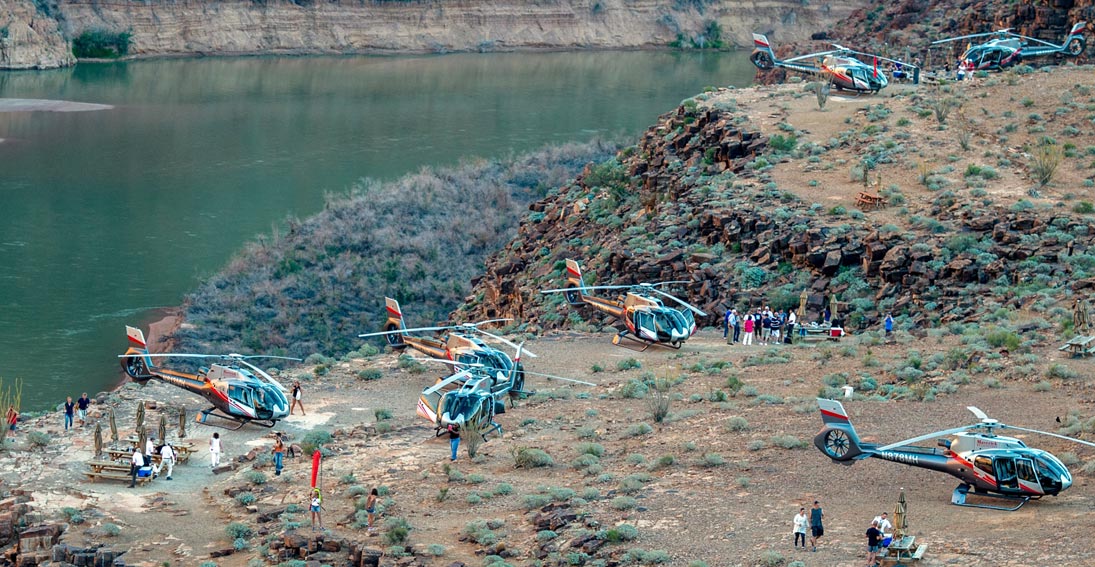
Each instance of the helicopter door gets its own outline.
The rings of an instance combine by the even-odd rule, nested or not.
[[[980,61],[977,66],[977,69],[990,69],[999,65],[1003,52],[1001,49],[991,49],[985,51]]]
[[[643,310],[638,310],[634,312],[634,321],[638,338],[651,341],[657,341],[657,335],[655,325],[654,316],[651,312]]]
[[[1019,486],[1024,492],[1043,493],[1040,484],[1037,479],[1033,463],[1030,459],[1020,458],[1015,461],[1017,477],[1018,475]]]
[[[1018,485],[1014,458],[1009,456],[998,456],[993,459],[998,487],[1002,490],[1011,490],[1016,491],[1019,489]]]

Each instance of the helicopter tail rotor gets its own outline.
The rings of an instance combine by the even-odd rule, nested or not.
[[[398,350],[405,348],[407,346],[403,339],[403,333],[394,332],[406,329],[401,309],[398,301],[392,298],[385,297],[386,309],[388,313],[388,319],[384,328],[387,333],[384,337],[388,345],[392,348]]]
[[[835,462],[848,465],[857,460],[870,456],[871,447],[863,447],[849,417],[842,404],[838,401],[818,397],[817,401],[824,426],[814,438],[814,444],[819,450]]]
[[[136,381],[143,382],[153,377],[149,369],[153,366],[151,358],[147,356],[148,352],[145,338],[143,332],[138,328],[126,325],[126,329],[130,347],[120,361],[122,367],[126,374]]]
[[[754,50],[750,57],[751,62],[759,69],[764,70],[770,70],[776,66],[777,60],[767,37],[762,34],[753,33]]]

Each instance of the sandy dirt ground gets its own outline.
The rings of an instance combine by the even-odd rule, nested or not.
[[[633,523],[641,535],[627,546],[666,550],[675,566],[702,559],[709,565],[757,565],[769,550],[811,566],[863,564],[862,535],[872,517],[893,508],[902,489],[909,499],[910,531],[930,547],[927,564],[988,565],[1086,564],[1095,562],[1095,550],[1089,545],[1095,489],[1075,465],[1076,484],[1062,495],[1031,503],[1016,513],[953,507],[948,500],[957,480],[941,474],[872,459],[847,468],[830,462],[812,446],[784,450],[772,441],[778,435],[810,441],[821,425],[813,402],[825,374],[860,371],[867,349],[850,336],[841,344],[810,346],[726,346],[718,333],[705,330],[678,351],[654,348],[642,353],[610,345],[608,335],[550,337],[528,344],[541,357],[528,361],[528,369],[588,380],[598,385],[590,388],[531,378],[529,387],[541,393],[499,416],[506,434],[485,444],[473,461],[462,451],[455,468],[474,483],[449,481],[447,440],[434,438],[432,429],[414,415],[414,398],[436,373],[415,374],[398,368],[393,354],[339,364],[333,373],[304,383],[307,416],[293,416],[276,427],[298,439],[316,428],[337,432],[322,472],[327,526],[338,536],[369,540],[363,529],[338,524],[354,512],[350,486],[387,486],[391,500],[384,516],[406,518],[412,526],[411,545],[443,544],[447,551],[432,564],[480,563],[479,546],[459,539],[465,524],[475,519],[503,519],[502,540],[515,549],[531,549],[536,536],[522,503],[525,495],[561,488],[600,494],[581,507],[601,526]],[[75,543],[103,540],[94,527],[110,521],[123,529],[108,542],[129,549],[129,565],[198,564],[213,550],[232,546],[223,529],[231,521],[254,522],[255,516],[223,493],[226,489],[246,486],[253,463],[242,463],[235,473],[212,475],[204,448],[212,429],[192,426],[189,435],[199,447],[190,463],[178,466],[173,481],[157,480],[143,487],[87,482],[82,473],[91,454],[91,427],[64,434],[59,416],[31,424],[55,436],[46,450],[30,450],[21,438],[0,459],[4,483],[35,486],[36,507],[53,516],[63,507],[86,508],[87,523],[73,527],[65,537]],[[975,405],[1006,423],[1055,431],[1055,418],[1074,410],[1090,416],[1095,392],[1086,379],[1055,383],[1049,391],[1035,392],[1031,381],[1004,381],[1002,387],[984,386],[980,378],[931,402],[850,400],[845,404],[862,437],[886,442],[973,422],[964,406]],[[254,488],[259,512],[306,500],[310,462],[291,458],[281,478],[264,466],[269,482]],[[681,377],[667,423],[653,423],[644,400],[620,397],[618,387],[648,371],[658,376]],[[127,386],[118,393],[119,428],[132,428],[131,409],[140,399],[197,410],[199,399],[155,382],[145,387]],[[791,549],[791,517],[817,498],[826,512],[827,533],[816,553]],[[222,434],[228,459],[270,444],[269,430],[251,426]],[[568,465],[578,456],[577,443],[594,440],[604,446],[600,473],[590,476]],[[554,467],[515,470],[511,449],[522,446],[542,448],[555,459]],[[1029,444],[1090,462],[1095,451],[1058,440],[1023,435]],[[633,496],[638,506],[625,511],[614,507],[622,478],[637,474],[651,477]],[[774,349],[790,354],[790,363],[744,366],[746,357]],[[883,363],[904,356],[910,344],[870,346],[871,356]],[[724,402],[709,401],[733,373],[747,388]],[[376,435],[374,409],[391,409],[393,431]],[[1064,363],[1086,376],[1090,361],[1056,361],[1056,349],[1047,348],[1043,361]],[[503,482],[513,487],[512,493],[474,501],[468,495],[491,491]],[[949,347],[947,338],[914,341],[923,353]],[[354,376],[363,367],[383,368],[383,378],[363,383]],[[254,551],[216,560],[220,566],[246,565]],[[652,433],[632,437],[626,429],[641,422],[652,426]],[[749,421],[745,431],[727,429],[728,419],[739,416]],[[643,368],[620,371],[616,365],[633,357]],[[724,465],[702,465],[706,454],[719,454]],[[532,565],[528,557],[509,560],[516,565]],[[729,361],[729,367],[710,369],[714,361]],[[446,500],[437,502],[440,488],[449,488]],[[652,465],[669,454],[674,464]],[[155,409],[146,419],[159,423]],[[885,371],[871,370],[884,382]]]

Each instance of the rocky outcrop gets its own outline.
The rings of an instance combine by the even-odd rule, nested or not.
[[[1015,285],[1035,280],[1069,282],[1095,259],[1095,223],[1060,211],[994,207],[972,209],[960,203],[939,201],[925,214],[937,224],[882,231],[868,223],[850,223],[817,215],[809,204],[752,177],[779,154],[762,156],[769,138],[755,133],[733,109],[682,107],[664,117],[641,138],[639,144],[617,155],[617,177],[605,174],[612,164],[591,165],[573,184],[532,206],[514,241],[488,262],[486,274],[476,280],[472,296],[454,319],[469,320],[508,317],[527,322],[531,331],[572,326],[578,321],[606,322],[591,308],[575,319],[561,296],[540,294],[540,290],[564,285],[564,260],[571,257],[584,263],[587,285],[600,285],[674,281],[683,282],[668,290],[710,314],[700,324],[717,324],[727,307],[752,308],[769,303],[778,308],[796,307],[805,293],[808,315],[816,315],[833,297],[847,303],[840,310],[854,329],[879,320],[883,309],[906,314],[922,328],[932,316],[939,322],[974,320],[988,308],[1021,309],[1034,299]],[[1074,290],[1095,287],[1089,278],[1071,282]],[[992,288],[993,304],[984,296]]]
[[[782,38],[803,39],[868,3],[864,0],[807,3],[796,0],[769,0],[744,4],[727,0],[544,0],[533,2],[506,0],[333,1],[289,0],[170,1],[162,0],[102,2],[98,0],[58,0],[56,19],[45,23],[61,21],[68,37],[75,37],[89,29],[132,33],[131,54],[138,56],[208,54],[413,52],[480,51],[526,49],[611,49],[665,46],[682,36],[687,41],[702,34],[711,22],[718,22],[726,45],[746,45],[751,29],[780,30]],[[17,4],[33,5],[30,0],[16,0]],[[71,62],[57,59],[56,66]]]
[[[31,0],[9,0],[0,5],[0,69],[43,69],[67,66],[75,63],[69,44],[63,35],[56,14],[48,8],[49,2],[35,2]]]

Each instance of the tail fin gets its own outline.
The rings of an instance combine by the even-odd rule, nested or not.
[[[582,288],[586,287],[579,263],[575,260],[571,259],[566,259],[567,283],[567,288],[579,288],[577,289],[568,289],[564,295],[566,300],[572,305],[581,305],[585,303],[583,297],[584,293]]]
[[[384,330],[389,332],[394,331],[398,331],[406,328],[402,312],[398,301],[392,298],[385,297],[386,309],[388,317]],[[395,349],[400,349],[406,347],[402,333],[394,333],[392,334],[384,335],[389,346]]]
[[[150,357],[144,356],[138,356],[148,354],[147,345],[143,332],[138,328],[126,325],[126,330],[130,345],[125,354],[130,356],[121,359],[121,365],[124,371],[132,378],[139,381],[144,381],[153,377],[149,370],[153,365]]]
[[[754,50],[750,58],[751,62],[758,68],[764,70],[772,69],[778,61],[772,49],[768,38],[762,34],[753,33]]]
[[[1065,40],[1063,51],[1067,55],[1075,57],[1082,55],[1086,47],[1086,39],[1083,34],[1086,27],[1086,22],[1079,22],[1072,26],[1068,36]]]
[[[817,401],[824,426],[814,439],[814,444],[818,449],[835,462],[846,464],[870,456],[869,448],[863,446],[842,404],[838,401],[818,397]]]

